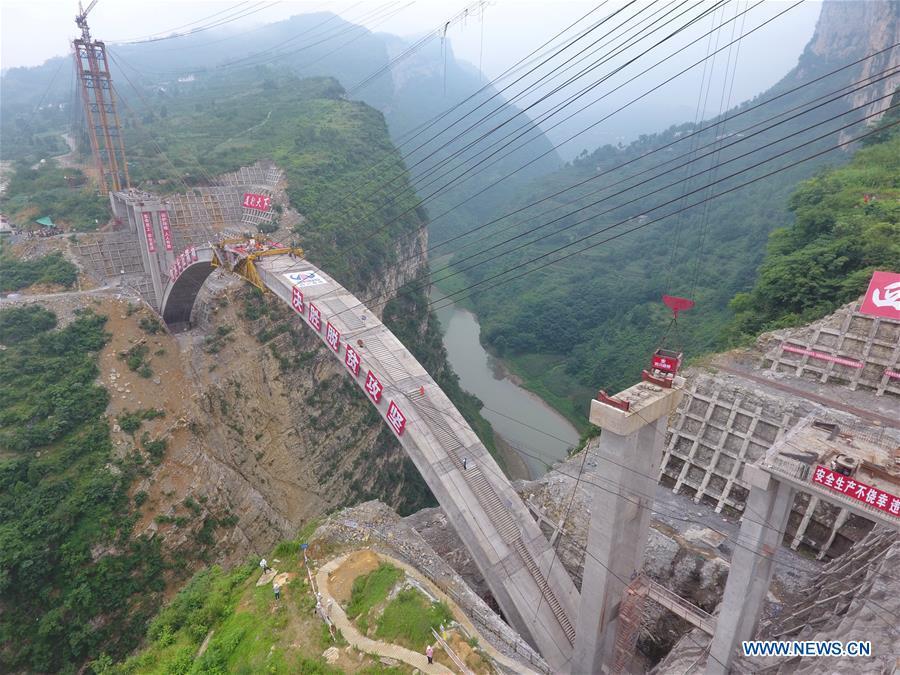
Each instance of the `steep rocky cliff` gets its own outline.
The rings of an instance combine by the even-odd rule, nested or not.
[[[237,524],[254,550],[263,550],[279,539],[291,536],[308,520],[342,506],[376,496],[404,514],[430,502],[430,494],[415,469],[373,411],[318,340],[295,321],[289,309],[273,298],[260,296],[255,290],[231,284],[208,299],[206,317],[196,329],[180,338],[185,366],[190,372],[194,390],[190,407],[193,442],[184,448],[185,462],[193,467],[192,488],[209,494],[211,501],[226,504],[240,518]],[[240,557],[249,552],[242,546],[231,552]]]
[[[849,71],[852,80],[873,77],[885,70],[893,68],[900,64],[900,50],[892,47],[900,41],[900,3],[895,0],[824,0],[815,32],[803,55],[795,72],[798,79],[803,79],[814,68],[827,70],[877,52],[883,52],[865,61]],[[860,90],[850,96],[851,105],[856,106],[879,99],[866,109],[866,114],[882,111],[890,105],[890,98],[882,98],[896,89],[900,82],[900,74],[894,73],[873,86]]]

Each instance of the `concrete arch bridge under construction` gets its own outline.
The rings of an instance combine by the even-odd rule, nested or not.
[[[111,207],[120,227],[75,245],[89,272],[107,285],[126,287],[138,292],[174,332],[189,326],[194,302],[214,268],[223,267],[282,300],[320,338],[346,375],[360,388],[412,460],[456,530],[509,623],[541,653],[551,673],[618,672],[634,655],[643,596],[671,610],[708,633],[721,623],[654,584],[641,582],[641,571],[654,490],[668,414],[674,410],[682,395],[681,382],[669,390],[643,382],[617,395],[621,408],[592,401],[590,421],[604,430],[599,449],[581,592],[576,586],[527,507],[459,411],[408,349],[361,301],[328,274],[305,259],[301,251],[253,237],[223,238],[224,232],[252,232],[273,221],[272,203],[283,196],[278,190],[283,174],[273,165],[258,164],[218,178],[216,184],[165,198],[138,189],[110,193]],[[754,620],[723,633],[720,663],[731,661],[733,636],[749,632]]]

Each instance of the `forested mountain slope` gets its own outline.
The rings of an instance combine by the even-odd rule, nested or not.
[[[259,78],[277,82],[282,75],[332,77],[338,81],[349,99],[363,101],[383,113],[392,139],[399,145],[411,130],[447,111],[453,104],[477,92],[484,85],[477,70],[455,59],[448,41],[444,46],[437,38],[404,56],[412,42],[396,36],[373,32],[329,12],[300,15],[248,31],[221,29],[167,41],[125,45],[109,44],[112,74],[118,95],[140,118],[163,114],[199,89],[257,70]],[[59,134],[80,119],[79,101],[74,95],[71,59],[56,58],[37,68],[12,68],[0,79],[3,155],[5,159],[26,158],[32,162],[67,150]],[[514,194],[529,180],[558,168],[559,160],[543,133],[535,127],[529,147],[500,161],[491,170],[434,199],[428,208],[436,213],[461,202],[465,203],[441,223],[449,230],[492,215],[497,204]],[[406,186],[404,167],[386,152],[378,169],[357,177],[355,188],[361,195],[380,191],[384,201],[402,201],[413,193]],[[449,155],[458,145],[440,149],[442,142],[466,129],[472,119],[453,128],[453,133],[425,146],[407,159],[414,185],[419,175]],[[483,197],[469,202],[467,197],[540,152],[548,155]],[[499,94],[484,110],[498,109],[496,119],[510,118],[519,111]],[[399,148],[403,154],[412,152],[440,128],[441,124]],[[486,120],[465,133],[459,142],[472,142],[493,125]],[[468,110],[498,93],[489,85],[468,104]],[[348,12],[348,16],[371,14],[371,10]],[[366,78],[380,72],[379,76],[356,89]],[[485,142],[472,146],[474,154]],[[456,117],[440,119],[444,125]]]
[[[668,346],[683,347],[689,358],[720,347],[732,316],[728,305],[735,293],[753,286],[770,231],[792,222],[787,200],[796,185],[826,166],[845,164],[858,145],[837,145],[865,132],[874,115],[888,106],[898,75],[883,72],[900,64],[900,49],[884,50],[900,40],[900,6],[896,3],[832,3],[841,10],[823,12],[816,33],[796,68],[768,92],[700,125],[685,124],[642,138],[626,147],[604,146],[534,184],[503,210],[516,214],[452,244],[450,267],[433,269],[435,282],[448,291],[479,284],[451,298],[466,298],[478,314],[485,343],[506,358],[531,387],[573,418],[584,417],[583,402],[600,387],[616,390],[633,382],[663,338],[670,316],[659,300],[664,293],[693,297],[697,304],[669,335]],[[823,44],[822,36],[834,32],[839,21],[842,39]],[[878,58],[852,63],[881,49]]]
[[[735,318],[731,327],[733,340],[780,328],[809,323],[830,313],[864,293],[873,270],[900,270],[900,131],[893,127],[872,138],[868,146],[858,151],[847,166],[823,173],[799,185],[788,202],[795,222],[773,232],[755,284],[749,292],[739,293],[732,302]],[[897,108],[882,121],[883,126],[900,121],[900,114]],[[894,96],[894,102],[900,104],[899,93]]]
[[[98,309],[55,331],[56,317],[38,306],[3,309],[0,318],[0,522],[0,671],[74,671],[103,652],[120,659],[135,645],[164,592],[172,589],[201,562],[239,560],[297,531],[304,521],[340,506],[378,497],[404,513],[434,503],[427,487],[394,438],[315,337],[298,329],[289,310],[247,289],[215,300],[211,331],[178,344],[147,317],[139,324],[122,305],[80,295],[71,300]],[[219,78],[140,120],[127,111],[126,138],[133,157],[133,179],[156,192],[183,191],[215,174],[263,159],[275,161],[285,174],[289,203],[304,217],[297,232],[283,231],[278,236],[295,237],[315,260],[364,297],[424,275],[424,219],[416,210],[389,222],[411,203],[401,200],[392,212],[378,211],[378,197],[345,200],[340,218],[328,199],[351,188],[360,173],[393,150],[382,114],[362,103],[343,100],[339,83],[329,78],[306,79],[255,70],[240,77]],[[436,322],[420,293],[393,299],[384,308],[384,318],[459,407],[490,446],[491,430],[478,414],[478,401],[461,391],[442,348]],[[182,384],[162,415],[163,393],[172,381]],[[120,413],[133,389],[145,392]],[[106,317],[119,326],[111,343]],[[136,334],[123,333],[129,321]]]

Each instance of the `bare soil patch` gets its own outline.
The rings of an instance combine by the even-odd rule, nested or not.
[[[329,587],[334,598],[341,603],[349,602],[351,595],[353,583],[356,578],[370,573],[378,568],[382,561],[372,550],[361,550],[353,553],[335,570],[329,576]]]

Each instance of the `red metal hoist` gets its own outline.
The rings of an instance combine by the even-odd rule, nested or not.
[[[662,299],[664,304],[672,310],[673,314],[672,319],[661,340],[661,346],[654,351],[651,360],[650,368],[642,371],[642,380],[664,388],[671,388],[683,361],[683,352],[680,347],[672,349],[665,346],[673,327],[677,336],[677,320],[679,311],[686,311],[694,306],[694,301],[686,298],[667,295],[663,295]],[[604,390],[600,390],[597,395],[596,400],[627,412],[630,408],[630,401],[623,400],[610,395]]]
[[[662,299],[665,305],[671,309],[673,313],[672,319],[662,339],[662,346],[658,347],[652,355],[650,368],[642,371],[642,380],[666,388],[671,388],[675,377],[682,364],[683,358],[683,352],[680,347],[673,349],[665,348],[665,344],[673,327],[677,336],[677,321],[679,311],[686,311],[694,306],[694,301],[687,298],[667,295],[663,295]]]

